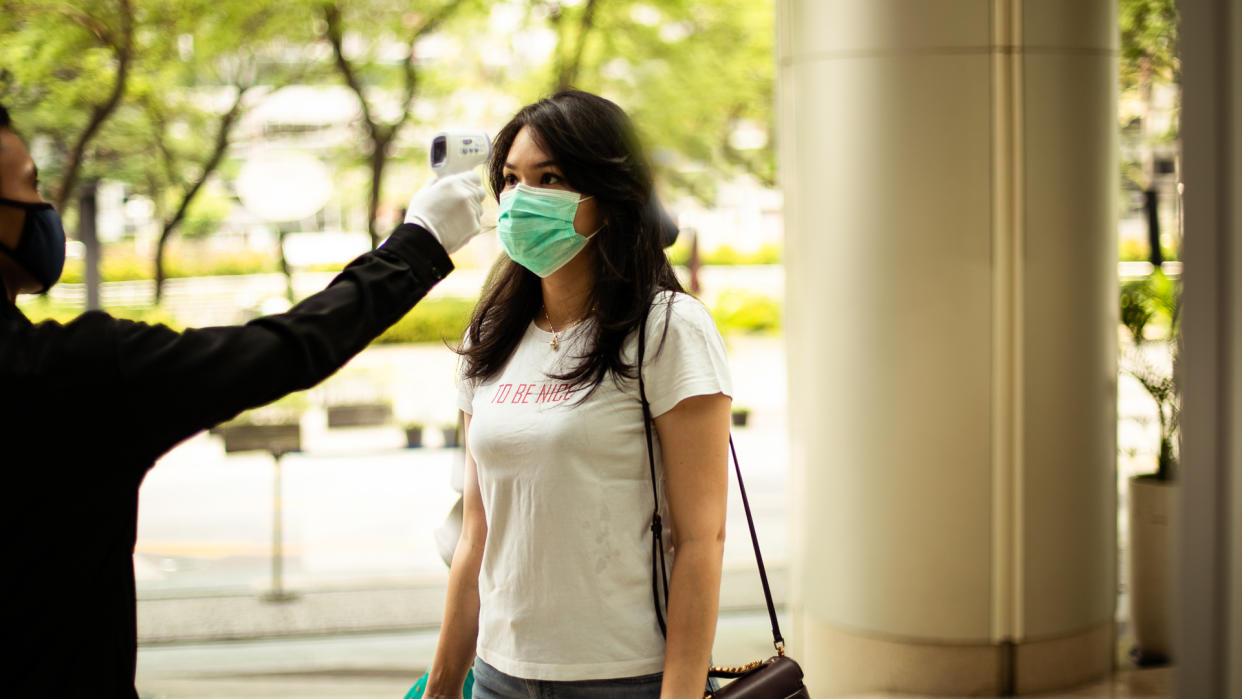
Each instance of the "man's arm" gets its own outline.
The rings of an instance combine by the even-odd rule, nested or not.
[[[126,423],[138,429],[126,430],[127,439],[147,442],[156,456],[196,432],[293,391],[308,388],[328,377],[414,306],[453,266],[443,248],[421,227],[403,223],[382,247],[355,260],[325,289],[301,302],[285,313],[259,318],[245,325],[191,329],[179,334],[165,327],[120,321],[115,325],[119,394],[128,403]]]
[[[481,202],[484,194],[478,173],[471,172],[435,179],[413,195],[405,220],[379,249],[355,259],[326,289],[304,300],[286,313],[257,319],[243,326],[194,329],[182,333],[142,324],[112,321],[113,341],[103,346],[116,353],[115,363],[120,401],[115,417],[125,428],[126,450],[156,457],[193,433],[287,394],[313,385],[330,375],[408,311],[454,267],[447,257],[480,231]]]

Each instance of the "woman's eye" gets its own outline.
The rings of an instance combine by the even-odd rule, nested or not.
[[[505,175],[503,180],[506,187],[516,186],[517,180],[516,176],[511,173]]]
[[[551,172],[547,172],[542,174],[541,183],[545,185],[549,185],[564,184],[564,179],[559,175]]]

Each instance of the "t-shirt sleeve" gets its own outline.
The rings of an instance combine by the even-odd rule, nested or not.
[[[648,322],[646,343],[648,355],[642,364],[646,393],[654,418],[662,415],[687,398],[721,393],[732,397],[732,383],[723,340],[709,312],[697,299],[685,294],[670,294],[653,304]],[[671,303],[671,313],[666,305]]]

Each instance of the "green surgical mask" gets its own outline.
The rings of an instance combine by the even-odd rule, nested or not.
[[[589,198],[570,191],[530,187],[519,183],[515,188],[502,192],[499,198],[500,207],[498,233],[502,246],[510,258],[542,278],[550,275],[562,267],[577,255],[591,238],[577,234],[573,224],[579,204]]]

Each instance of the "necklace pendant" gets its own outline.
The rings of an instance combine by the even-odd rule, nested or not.
[[[558,340],[554,335],[554,338],[548,343],[550,348],[555,351],[559,350],[559,344]]]

